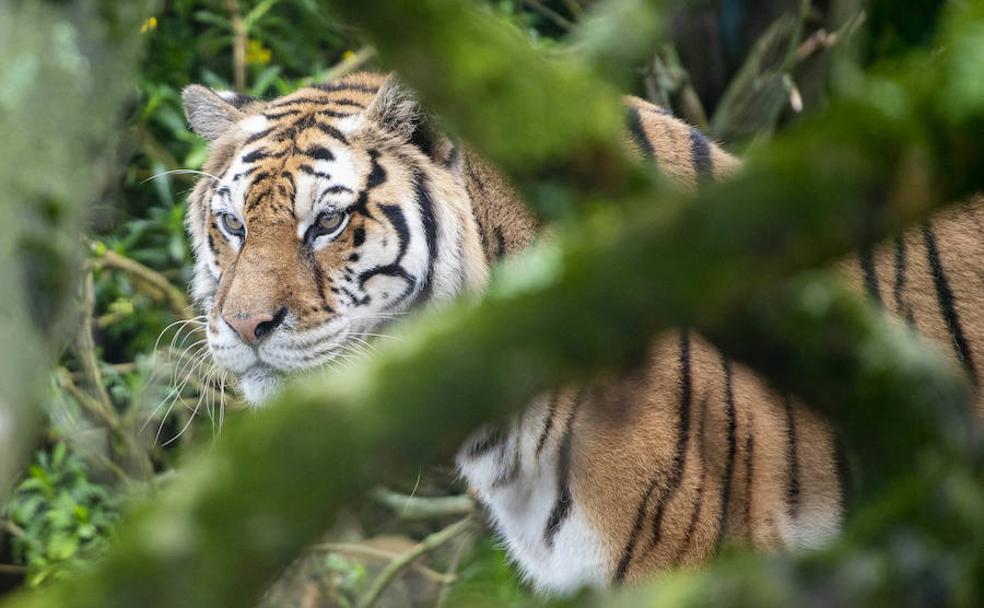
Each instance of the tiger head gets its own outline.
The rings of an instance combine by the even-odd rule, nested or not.
[[[207,314],[207,343],[216,366],[235,375],[245,398],[254,405],[265,399],[285,375],[323,366],[354,348],[382,325],[421,303],[444,300],[485,283],[487,268],[468,194],[449,162],[439,162],[433,141],[425,137],[422,115],[412,96],[390,77],[360,73],[328,84],[309,87],[269,102],[191,85],[183,91],[184,110],[193,129],[210,143],[209,158],[189,200],[186,222],[195,255],[193,295]]]

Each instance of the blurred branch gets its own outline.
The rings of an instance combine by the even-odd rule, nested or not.
[[[470,516],[426,537],[413,548],[394,559],[378,574],[358,604],[358,608],[372,608],[387,587],[400,572],[421,556],[443,545],[472,528],[474,521]]]
[[[782,77],[787,71],[798,47],[803,25],[803,15],[785,14],[778,19],[756,41],[742,66],[725,91],[711,120],[709,133],[716,138],[728,141],[761,133],[771,133],[788,98]]]
[[[823,51],[831,49],[853,35],[863,26],[866,16],[864,11],[847,20],[837,31],[828,32],[824,29],[820,29],[815,32],[797,47],[794,54],[796,62],[802,62]]]
[[[184,292],[173,285],[168,279],[158,272],[136,261],[121,255],[109,249],[105,249],[93,256],[89,261],[94,267],[102,269],[113,269],[125,272],[153,287],[161,293],[167,302],[170,309],[176,316],[183,318],[191,318],[191,304]]]
[[[247,87],[246,70],[248,35],[239,5],[238,0],[225,0],[226,9],[229,15],[232,28],[233,42],[233,54],[234,82],[237,92],[245,92]]]
[[[564,3],[570,13],[575,19],[579,18],[583,15],[584,11],[583,7],[579,4],[577,0],[564,0]]]
[[[361,68],[377,55],[372,47],[365,46],[360,49],[337,64],[328,70],[323,77],[323,81],[327,82],[344,76]]]
[[[435,608],[443,608],[446,604],[450,595],[453,581],[457,578],[457,574],[462,559],[466,552],[474,544],[475,535],[466,532],[460,539],[452,554],[450,562],[447,569],[445,582],[443,583],[439,592],[438,597],[434,604]]]
[[[0,526],[12,536],[18,538],[25,538],[25,531],[19,526],[14,522],[8,519],[4,519],[0,522]]]
[[[146,16],[144,1],[120,3],[100,2],[98,9],[90,3],[0,2],[0,80],[4,93],[0,124],[5,140],[0,157],[0,292],[7,295],[0,320],[0,343],[13,350],[0,367],[0,502],[4,501],[25,453],[34,440],[48,365],[70,329],[65,321],[76,292],[81,254],[78,235],[86,203],[92,200],[104,185],[108,167],[115,156],[114,131],[124,99],[131,95],[139,40],[139,25]]]
[[[23,566],[8,564],[0,564],[0,574],[22,575],[27,573],[27,568]]]
[[[114,411],[100,400],[93,397],[76,385],[70,372],[65,367],[59,367],[56,374],[61,388],[71,395],[87,413],[100,422],[113,432],[119,431],[119,421]]]
[[[703,130],[707,130],[708,122],[707,116],[699,97],[692,85],[689,74],[680,62],[678,54],[672,44],[663,44],[651,60],[649,69],[644,81],[650,101],[668,109],[672,108],[671,97],[676,97],[678,101],[677,106],[680,114],[686,121]]]
[[[673,4],[668,0],[621,0],[599,3],[586,13],[570,36],[571,45],[578,56],[584,59],[597,75],[622,90],[634,88],[637,77],[636,68],[654,55],[661,42],[666,40],[664,15],[667,5]]]
[[[521,0],[522,3],[529,7],[537,13],[544,17],[563,30],[568,31],[572,29],[574,25],[571,21],[544,4],[539,0]]]
[[[445,116],[535,193],[590,210],[580,221],[571,221],[519,263],[500,268],[487,296],[409,321],[402,340],[382,348],[363,365],[293,383],[267,408],[240,419],[218,444],[186,465],[181,477],[132,516],[107,556],[84,575],[16,601],[12,606],[239,606],[252,604],[264,583],[331,521],[338,508],[368,490],[370,470],[395,478],[424,461],[449,455],[472,428],[522,407],[543,390],[638,362],[656,332],[679,324],[710,328],[751,301],[771,308],[767,327],[747,327],[745,337],[795,349],[797,335],[776,330],[807,322],[806,333],[816,335],[816,318],[828,318],[855,360],[863,360],[871,347],[884,356],[877,385],[857,385],[877,371],[869,365],[845,378],[826,373],[816,385],[796,384],[802,397],[823,408],[836,425],[850,422],[856,409],[878,420],[899,415],[925,423],[913,433],[892,435],[870,432],[864,440],[898,459],[894,474],[942,444],[955,453],[967,446],[954,433],[953,409],[967,404],[966,384],[910,335],[876,314],[862,299],[832,287],[832,308],[771,306],[793,296],[773,296],[778,283],[804,269],[826,263],[926,216],[937,206],[984,186],[984,141],[969,136],[984,120],[982,90],[961,84],[974,62],[939,54],[891,73],[864,80],[820,118],[804,122],[771,143],[728,184],[704,189],[694,200],[652,182],[623,158],[617,99],[574,67],[566,71],[522,46],[512,30],[459,2],[349,3],[339,0],[332,5],[366,28],[384,57]],[[953,45],[969,45],[970,59],[980,59],[981,47],[969,39],[984,17],[954,27]],[[784,567],[756,571],[768,592],[783,585]],[[831,369],[821,361],[812,363],[793,382],[811,379],[818,369]],[[665,594],[693,574],[664,577]],[[491,60],[478,66],[466,51],[478,47]],[[891,82],[891,105],[871,89],[881,91]],[[482,104],[460,104],[462,99],[482,99]]]
[[[466,495],[442,497],[425,497],[409,496],[397,493],[384,488],[375,488],[371,494],[373,499],[394,511],[402,519],[410,520],[419,519],[431,519],[452,516],[460,516],[470,514],[475,511],[475,505],[472,499]]]
[[[95,296],[92,271],[86,273],[82,283],[81,319],[76,340],[76,350],[82,369],[85,381],[89,389],[95,392],[100,417],[106,422],[111,429],[118,430],[118,421],[116,417],[112,402],[105,388],[93,339],[93,312],[95,305]],[[71,383],[71,378],[66,371],[67,380]]]
[[[403,558],[401,554],[387,551],[363,544],[351,543],[321,543],[310,547],[311,550],[344,554],[355,557],[367,558],[372,560],[389,562]],[[457,577],[443,574],[421,564],[413,563],[411,567],[429,580],[439,584],[449,584],[454,582]]]

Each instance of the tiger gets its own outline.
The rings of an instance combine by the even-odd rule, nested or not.
[[[412,92],[391,75],[359,72],[266,101],[192,84],[182,92],[187,122],[210,146],[202,175],[189,197],[186,223],[194,253],[193,297],[206,314],[208,347],[216,366],[233,374],[245,399],[259,407],[286,377],[331,364],[410,311],[437,306],[485,289],[491,268],[528,247],[547,230],[504,175],[478,154],[436,130]],[[507,424],[477,430],[456,455],[456,467],[524,578],[540,593],[562,595],[584,588],[636,583],[659,572],[706,563],[725,546],[744,546],[763,551],[804,550],[825,546],[835,538],[844,520],[847,464],[831,427],[817,414],[720,351],[692,329],[676,329],[654,338],[644,361],[628,371],[542,395]],[[883,245],[867,249],[836,264],[848,282],[888,313],[935,342],[979,384],[984,322],[982,199],[978,197],[956,206]],[[626,97],[624,142],[629,152],[691,190],[705,180],[724,179],[741,170],[739,160],[668,111],[637,97]]]

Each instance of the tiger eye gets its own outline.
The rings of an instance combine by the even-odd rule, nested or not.
[[[345,218],[344,214],[340,213],[334,213],[330,214],[324,214],[320,216],[317,222],[319,230],[326,234],[330,234],[339,228],[343,222]]]
[[[235,235],[241,235],[244,230],[244,224],[239,218],[229,213],[223,213],[221,220],[224,228],[231,233]]]

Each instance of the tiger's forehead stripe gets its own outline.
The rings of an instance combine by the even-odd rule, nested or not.
[[[342,145],[348,145],[348,136],[334,123],[339,119],[356,117],[369,106],[385,79],[382,75],[362,74],[328,84],[308,87],[270,103],[261,114],[252,116],[242,126],[249,136],[243,144],[239,157],[233,161],[227,171],[235,171],[231,178],[234,183],[251,177],[250,184],[243,183],[244,216],[253,217],[269,206],[275,206],[277,214],[294,213],[295,199],[299,195],[296,173],[331,180],[332,173],[318,167],[319,161],[335,162],[337,154],[326,144],[311,142],[325,137]],[[337,183],[328,188],[335,193],[351,191],[355,184]],[[301,213],[308,213],[320,198],[302,206]],[[298,157],[308,157],[299,159],[297,166],[289,166],[289,161]],[[309,130],[316,130],[319,137],[307,136]]]

